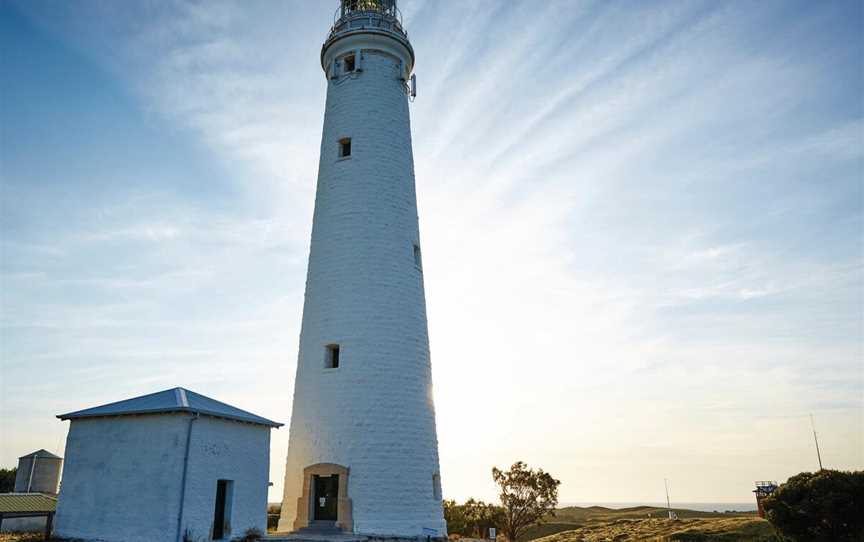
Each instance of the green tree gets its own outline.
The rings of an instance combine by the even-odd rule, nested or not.
[[[9,469],[0,468],[0,493],[12,492],[14,489],[15,480],[17,471],[17,467]]]
[[[455,500],[443,500],[444,517],[447,524],[448,534],[452,535],[456,534],[464,536],[469,536],[469,527],[464,506],[457,504]]]
[[[503,471],[494,466],[492,471],[493,479],[499,487],[499,497],[502,507],[501,526],[503,533],[510,542],[516,542],[519,536],[526,528],[540,523],[543,518],[550,515],[554,516],[554,511],[558,501],[558,488],[560,482],[541,469],[531,469],[523,462],[519,461],[511,466],[510,471]]]
[[[461,505],[451,500],[443,501],[445,518],[449,534],[456,534],[467,537],[486,538],[490,528],[497,528],[501,523],[503,511],[500,507],[471,498]]]
[[[478,538],[488,538],[489,528],[495,528],[502,523],[503,513],[503,509],[492,504],[488,504],[482,501],[478,501],[471,498],[463,505],[468,526],[470,531],[468,535]]]
[[[816,473],[804,472],[792,477],[763,502],[767,518],[784,539],[795,542],[860,542],[864,537],[864,471],[847,472],[832,470],[822,470]]]

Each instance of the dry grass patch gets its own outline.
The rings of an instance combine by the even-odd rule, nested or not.
[[[44,542],[44,532],[39,532],[37,533],[4,533],[0,534],[0,542]]]
[[[771,542],[775,540],[773,528],[767,521],[751,517],[738,517],[734,518],[710,518],[669,520],[657,518],[631,519],[619,519],[606,522],[592,522],[569,531],[559,533],[539,539],[535,542],[698,542]]]

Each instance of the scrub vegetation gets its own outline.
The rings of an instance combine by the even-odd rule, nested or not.
[[[791,542],[858,542],[864,539],[864,471],[847,472],[825,469],[814,473],[804,472],[792,477],[763,502],[767,517],[782,535]]]
[[[755,516],[700,518],[670,520],[656,517],[636,519],[623,518],[612,519],[613,515],[605,514],[589,520],[580,526],[570,525],[572,529],[534,540],[537,542],[600,542],[613,541],[617,542],[644,541],[715,542],[772,542],[779,541],[770,523]]]
[[[17,471],[17,467],[9,469],[5,468],[0,468],[0,493],[5,493],[12,492],[14,488]]]
[[[735,542],[740,541],[773,542],[777,540],[773,527],[767,521],[760,519],[753,512],[705,512],[683,509],[673,509],[679,519],[667,520],[667,509],[645,506],[615,509],[596,506],[591,507],[568,507],[557,509],[554,516],[550,514],[539,524],[526,529],[519,537],[519,542],[605,542],[646,541]],[[450,530],[451,537],[486,538],[490,520],[494,521],[501,508],[470,500],[461,506],[452,501],[445,501],[445,515],[448,520],[448,530],[452,521],[457,530]]]
[[[672,509],[676,518],[670,521],[667,509],[647,506],[613,509],[598,506],[551,508],[557,500],[557,482],[541,470],[529,470],[523,463],[516,463],[507,474],[495,469],[494,477],[499,486],[502,507],[472,499],[461,505],[453,501],[444,501],[445,516],[451,538],[488,538],[490,528],[496,527],[504,539],[520,542],[623,542],[628,541],[739,542],[856,542],[864,540],[864,517],[859,513],[864,507],[864,471],[849,472],[822,470],[816,473],[801,473],[792,477],[762,502],[768,520],[761,519],[753,512],[705,512],[683,509]],[[507,516],[526,519],[513,537],[507,526]],[[532,512],[546,509],[541,516]]]

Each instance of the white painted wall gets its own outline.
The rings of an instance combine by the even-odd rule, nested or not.
[[[62,458],[38,457],[23,457],[19,459],[14,489],[15,492],[35,492],[56,495],[58,490],[60,475],[62,468]]]
[[[56,536],[113,542],[175,542],[180,499],[182,470],[190,414],[158,414],[72,420],[66,446],[66,459],[55,521]],[[209,540],[215,506],[216,480],[220,478],[235,480],[232,519],[233,535],[251,527],[265,528],[269,454],[269,428],[260,426],[201,416],[193,424],[183,526],[191,530],[197,540]]]
[[[39,517],[7,518],[3,520],[0,532],[7,533],[16,532],[14,533],[33,532],[37,532],[44,533],[46,525],[47,517],[43,516]]]
[[[234,480],[233,491],[230,538],[239,537],[248,529],[256,528],[266,533],[267,498],[269,477],[270,428],[262,426],[211,418],[202,416],[194,424],[190,449],[190,459],[187,482],[187,493],[184,516],[184,524],[189,527],[196,539],[209,540],[215,507],[216,487],[218,479]]]
[[[350,468],[348,491],[353,503],[354,532],[364,534],[415,536],[427,528],[446,535],[441,503],[434,493],[433,477],[439,470],[428,334],[422,270],[415,265],[413,250],[419,236],[408,102],[401,80],[409,59],[371,50],[378,39],[383,47],[391,39],[365,36],[359,74],[333,81],[329,78],[295,391],[280,530],[293,530],[304,467],[318,463],[335,463]],[[332,343],[341,345],[341,367],[336,370],[324,369],[325,346]],[[338,159],[338,140],[352,137],[352,158]]]
[[[65,451],[65,463],[55,520],[55,534],[60,537],[131,542],[153,542],[173,540],[179,506],[181,471],[189,416],[175,415],[149,415],[71,420]]]

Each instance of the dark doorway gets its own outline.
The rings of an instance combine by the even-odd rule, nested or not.
[[[216,493],[212,540],[222,540],[230,531],[230,513],[232,481],[228,480],[218,480]]]
[[[339,475],[323,476],[315,475],[313,478],[314,484],[313,505],[314,509],[314,513],[313,517],[315,521],[337,521],[338,499]]]

